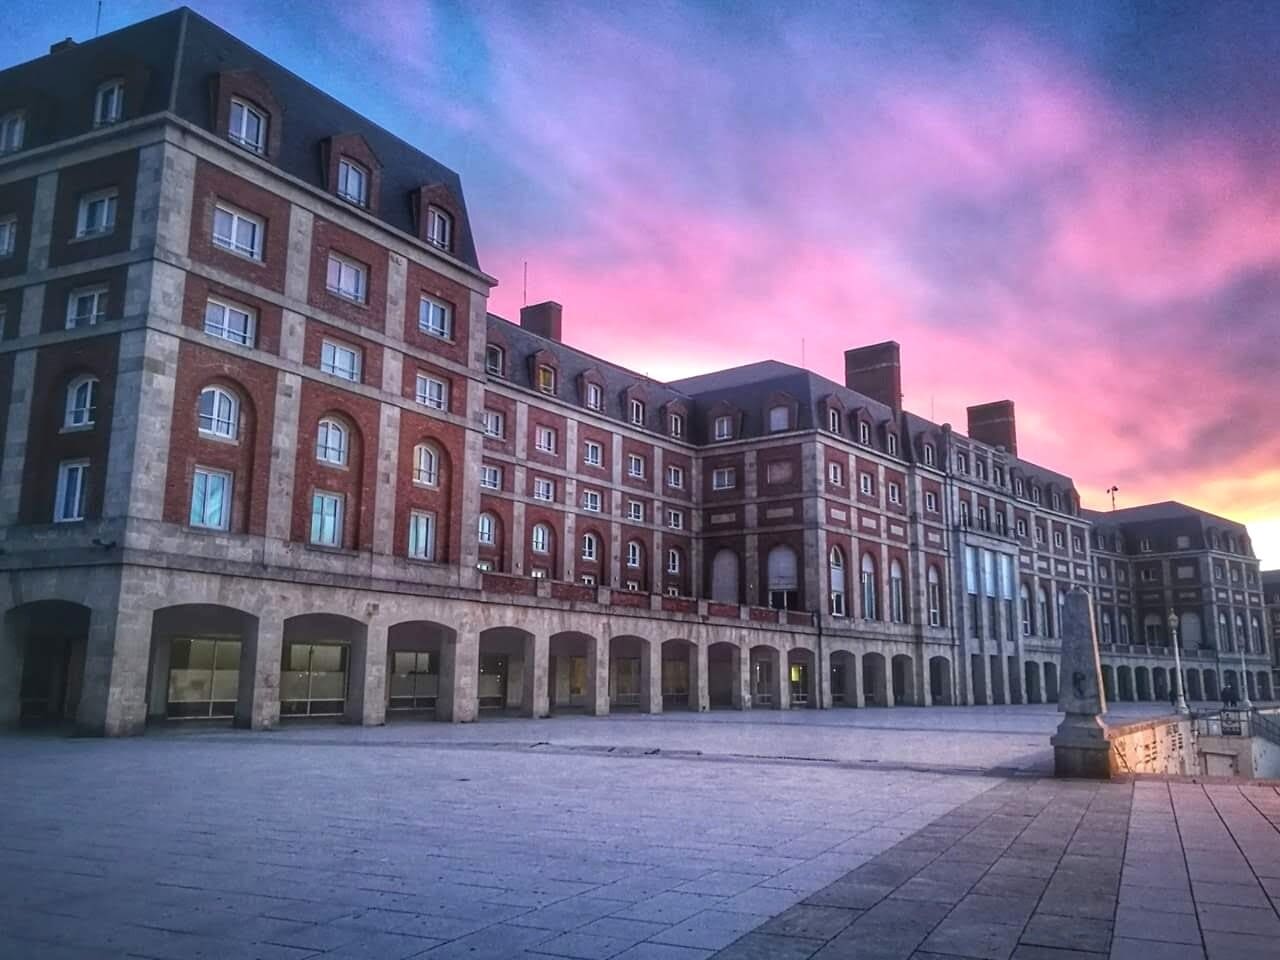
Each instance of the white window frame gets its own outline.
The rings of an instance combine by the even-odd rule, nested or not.
[[[124,93],[124,83],[122,79],[116,78],[100,84],[95,92],[93,122],[95,127],[107,126],[119,122],[123,117]]]
[[[480,486],[485,489],[492,489],[497,490],[502,488],[502,468],[499,466],[488,464],[481,465],[480,482]]]
[[[642,563],[642,550],[641,545],[637,540],[632,540],[627,542],[625,550],[626,554],[626,566],[630,569],[637,569],[641,567]]]
[[[533,480],[533,489],[532,493],[533,499],[546,502],[554,502],[555,498],[555,483],[553,479],[542,477],[535,477]]]
[[[638,426],[643,426],[645,421],[645,406],[642,400],[635,399],[631,399],[629,403],[629,419],[632,424]]]
[[[901,490],[899,484],[893,480],[888,483],[888,501],[893,504],[901,504]]]
[[[265,221],[261,218],[240,210],[222,202],[217,202],[214,207],[212,229],[212,241],[215,246],[239,256],[259,262],[263,260],[263,247],[265,232]],[[230,219],[230,234],[219,234],[218,230],[219,212]],[[241,229],[242,224],[252,229],[251,242],[247,245],[240,240]]]
[[[672,489],[684,489],[684,468],[678,465],[667,465],[667,471],[666,482],[668,487]]]
[[[501,377],[505,375],[505,352],[502,347],[495,344],[490,344],[486,346],[486,358],[485,363],[487,374]]]
[[[720,415],[715,418],[714,423],[714,439],[718,441],[732,440],[733,436],[733,417],[730,415]]]
[[[497,524],[495,515],[487,511],[480,513],[478,519],[477,537],[479,545],[492,546],[496,545],[496,530]]]
[[[339,197],[360,207],[367,207],[372,173],[367,168],[346,156],[340,156],[338,163],[336,192]]]
[[[414,510],[409,513],[409,528],[407,544],[407,554],[410,559],[426,562],[434,562],[436,545],[436,515],[431,512]]]
[[[897,456],[898,452],[898,438],[895,433],[889,432],[887,436],[887,452],[893,456]]]
[[[415,399],[418,404],[440,411],[449,411],[449,384],[443,379],[423,373],[417,373],[415,379]]]
[[[227,137],[234,143],[256,154],[265,154],[268,139],[268,130],[269,118],[265,111],[238,97],[232,97],[229,104]],[[249,135],[250,117],[258,119],[258,136],[255,140]],[[237,125],[237,111],[239,111],[239,124]]]
[[[722,467],[713,469],[712,478],[712,490],[728,490],[736,488],[736,469],[733,467]]]
[[[343,540],[343,527],[345,507],[344,498],[341,494],[327,491],[314,490],[312,498],[311,522],[309,532],[309,543],[315,546],[335,548],[341,547]],[[325,524],[331,518],[332,526],[332,536],[325,536]]]
[[[482,413],[484,432],[488,438],[505,439],[505,417],[503,412],[485,408]]]
[[[598,467],[602,465],[602,445],[596,441],[586,440],[584,443],[584,463],[590,466]]]
[[[452,306],[444,301],[424,294],[420,296],[418,327],[421,332],[432,337],[448,341],[452,340],[454,327]],[[486,351],[486,364],[488,364],[488,351]]]
[[[870,425],[865,421],[858,421],[858,431],[859,443],[863,445],[870,445],[871,438],[870,431]]]
[[[453,233],[453,217],[442,209],[434,205],[429,205],[427,209],[427,223],[426,236],[427,242],[440,249],[448,251],[452,249]]]
[[[682,510],[669,508],[667,511],[667,525],[669,529],[684,530],[684,514]]]
[[[595,411],[601,411],[603,408],[603,390],[599,384],[592,382],[586,383],[585,396],[585,402],[588,409]]]
[[[557,451],[557,431],[553,428],[542,425],[535,425],[535,449],[544,453],[555,454]]]
[[[5,258],[14,255],[16,250],[18,227],[18,218],[16,213],[0,217],[0,258]]]
[[[538,391],[548,395],[555,395],[558,387],[558,372],[555,367],[548,364],[539,364],[535,371],[535,387]]]
[[[547,524],[539,522],[534,525],[531,531],[531,548],[533,553],[546,554],[550,553],[551,530]],[[538,572],[534,570],[531,575],[537,576]]]
[[[679,439],[683,438],[684,434],[684,419],[683,415],[676,413],[669,414],[669,434],[672,438]]]
[[[315,447],[315,457],[318,462],[337,467],[345,467],[349,461],[350,443],[350,431],[346,425],[331,417],[323,417],[317,424]],[[339,443],[334,444],[333,439],[336,434]]]
[[[666,573],[673,575],[678,575],[681,571],[681,558],[680,551],[675,548],[668,548],[667,555]]]
[[[25,111],[15,110],[0,116],[0,155],[16,152],[23,148],[25,137]]]
[[[78,522],[86,519],[87,487],[90,462],[87,458],[59,462],[54,507],[53,522],[57,523]],[[73,482],[75,498],[69,513],[64,510],[69,489]]]
[[[63,430],[79,430],[92,428],[95,424],[99,379],[95,376],[87,374],[76,377],[66,387]],[[86,389],[86,402],[83,406],[79,404],[77,396],[82,389]]]
[[[361,383],[362,373],[362,351],[358,348],[345,343],[324,338],[322,341],[320,366],[321,372],[352,382]],[[350,364],[339,364],[339,359],[348,355],[352,358]]]
[[[249,307],[224,299],[212,296],[207,298],[203,324],[203,331],[210,335],[238,345],[252,347],[255,343],[257,311]],[[244,333],[243,337],[236,333],[229,322],[234,314],[243,317]]]
[[[937,513],[937,499],[936,494],[932,491],[925,491],[925,503],[926,511],[928,512]]]
[[[628,454],[628,476],[631,478],[644,479],[646,475],[645,470],[646,470],[644,458],[636,454]]]
[[[75,329],[88,326],[94,326],[106,319],[109,290],[106,285],[96,285],[72,290],[68,296],[66,329]],[[92,304],[92,311],[86,314],[77,311],[80,300],[87,300]]]
[[[859,473],[859,490],[862,495],[874,496],[874,477],[869,472],[863,471]]]
[[[190,508],[188,514],[188,525],[195,528],[225,531],[229,529],[232,505],[232,494],[234,478],[231,472],[196,465],[193,472]],[[216,522],[209,522],[209,482],[212,478],[223,482],[223,494],[220,515]],[[204,494],[201,499],[199,519],[196,518],[197,492],[202,476],[204,480]]]
[[[328,254],[326,266],[326,287],[327,291],[347,301],[364,305],[367,301],[369,268],[359,261],[331,250]]]
[[[628,500],[627,509],[627,517],[629,521],[636,522],[644,522],[644,506],[643,502],[636,500]]]
[[[201,389],[197,399],[197,418],[198,432],[201,436],[233,441],[238,439],[239,415],[239,398],[230,390],[218,385],[210,385]],[[206,394],[211,394],[213,398],[213,408],[212,415],[208,417],[210,425],[206,427],[202,421],[206,417],[201,410],[203,399]],[[223,417],[220,401],[225,401],[227,413]]]
[[[925,465],[930,466],[934,466],[936,462],[936,451],[933,443],[925,443],[923,446],[923,457]]]
[[[833,461],[828,461],[828,482],[837,486],[843,486],[844,482],[843,467],[840,463]]]
[[[416,485],[431,487],[437,487],[439,483],[440,455],[438,451],[431,443],[421,443],[414,446],[413,455],[412,482]]]
[[[115,229],[119,195],[118,188],[112,187],[91,192],[84,195],[79,199],[75,235],[78,239],[110,235]],[[101,216],[91,221],[91,214],[101,204]]]
[[[583,490],[582,495],[582,509],[590,512],[601,513],[601,495],[599,491],[593,490]]]
[[[581,544],[581,559],[589,561],[594,561],[598,559],[599,549],[599,538],[593,532],[587,532],[583,534]]]

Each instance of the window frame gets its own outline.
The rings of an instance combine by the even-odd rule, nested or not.
[[[211,233],[213,246],[239,257],[256,262],[264,262],[265,219],[221,201],[215,201],[212,214]],[[239,226],[242,222],[253,227],[253,242],[248,248],[238,242]],[[224,239],[218,234],[218,218],[219,212],[231,218],[231,234]]]
[[[505,377],[505,351],[501,346],[494,344],[486,344],[485,369],[487,374],[500,377]]]
[[[713,469],[712,474],[712,489],[718,491],[731,490],[736,488],[736,468],[732,467],[718,467]],[[721,482],[722,477],[725,482]]]
[[[667,528],[675,530],[685,530],[684,519],[684,511],[676,508],[667,508]]]
[[[632,499],[627,500],[627,519],[631,522],[636,522],[643,523],[645,519],[644,505],[643,501]]]
[[[62,431],[76,431],[92,429],[96,424],[97,397],[100,381],[98,377],[92,374],[81,374],[70,381],[66,388],[64,404],[64,416]],[[88,388],[87,403],[82,407],[73,405],[77,393],[84,387]],[[73,420],[73,414],[83,410],[83,417],[78,420]]]
[[[480,487],[484,489],[501,490],[503,472],[501,466],[492,464],[482,464],[480,472]],[[488,482],[489,478],[493,478],[493,483]]]
[[[252,348],[256,345],[257,313],[256,309],[211,294],[206,300],[202,329],[204,333],[234,344]],[[232,313],[244,315],[245,319],[245,336],[243,340],[236,336],[229,335],[232,331],[227,319]],[[216,329],[210,329],[210,309],[215,307],[222,309],[221,332]]]
[[[17,212],[0,216],[0,260],[16,255],[19,222]]]
[[[417,486],[435,488],[439,487],[441,457],[439,451],[434,444],[423,442],[415,445],[413,449],[412,483]]]
[[[228,388],[216,383],[201,388],[197,398],[197,420],[198,436],[228,442],[238,442],[239,436],[240,400],[237,394]],[[209,419],[212,425],[206,428],[201,421],[206,418],[202,411],[203,399],[206,394],[213,394],[213,411]],[[229,417],[219,417],[219,398],[225,398],[229,409]],[[219,425],[224,423],[228,425],[226,431],[219,429]]]
[[[53,523],[66,523],[81,522],[87,519],[87,491],[90,462],[89,458],[76,458],[59,462],[56,482],[53,518]],[[65,514],[63,510],[67,496],[69,484],[73,473],[76,479],[74,514]]]
[[[533,478],[532,485],[532,499],[543,502],[555,502],[555,483],[554,479],[539,476]]]
[[[666,470],[666,484],[669,489],[684,489],[684,480],[685,474],[683,466],[676,464],[668,464]]]
[[[311,520],[308,533],[308,542],[310,546],[334,549],[342,548],[343,541],[345,516],[345,497],[337,492],[315,489],[312,494]],[[333,527],[332,541],[321,537],[326,518],[323,504],[330,502],[334,505],[332,521]]]
[[[600,491],[592,489],[586,489],[582,490],[581,507],[584,511],[595,513],[600,513],[602,509],[602,500]]]
[[[97,128],[115,124],[123,120],[125,85],[122,78],[112,78],[98,85],[94,95],[93,126]],[[105,94],[112,94],[110,104],[112,109],[106,116],[103,111],[104,99]]]
[[[454,337],[454,314],[453,305],[441,299],[425,294],[420,294],[418,325],[419,331],[425,335],[452,343]],[[437,324],[432,321],[438,314],[441,321]],[[486,349],[486,368],[488,368],[488,349]],[[496,348],[500,354],[502,348]]]
[[[437,205],[429,204],[426,213],[426,225],[425,236],[426,242],[437,248],[448,252],[453,250],[454,224],[452,215]]]
[[[229,531],[233,504],[233,495],[234,473],[227,470],[196,465],[193,469],[190,504],[188,514],[188,526],[193,528],[220,531]],[[207,523],[209,498],[208,481],[212,478],[218,478],[224,482],[221,515],[221,521],[217,523]],[[202,499],[202,511],[200,521],[195,520],[197,482],[202,475],[206,478],[204,495]]]
[[[315,461],[328,466],[343,468],[348,467],[350,455],[350,428],[334,417],[326,416],[320,418],[317,423],[315,445]],[[335,430],[340,440],[336,448],[331,442]],[[339,459],[334,459],[329,453],[336,451]],[[322,431],[325,436],[325,442],[322,447],[321,438]]]
[[[553,455],[557,453],[558,439],[556,429],[540,424],[535,424],[535,450],[539,452]]]
[[[489,438],[496,439],[505,439],[505,417],[504,412],[485,407],[482,411],[482,420],[484,435]]]
[[[496,546],[497,518],[491,511],[480,511],[477,520],[477,541],[480,546]]]
[[[367,208],[369,203],[369,193],[371,181],[371,171],[363,165],[345,155],[341,155],[338,159],[336,186],[335,192],[338,197],[361,208]],[[352,174],[358,178],[359,188],[355,193],[349,189]]]
[[[543,363],[537,365],[535,372],[535,389],[541,393],[552,396],[556,395],[558,386],[558,370],[550,364]]]
[[[668,432],[670,437],[674,439],[683,439],[685,432],[685,420],[683,415],[678,413],[669,413],[668,422]]]
[[[415,402],[430,409],[448,413],[450,407],[450,386],[448,381],[434,375],[417,372],[415,376]]]
[[[639,426],[643,427],[645,424],[645,417],[646,411],[644,401],[632,398],[629,402],[628,408],[629,414],[629,422],[634,426]]]
[[[0,115],[0,157],[21,151],[25,147],[26,110],[18,109]],[[12,133],[16,129],[16,136]]]
[[[110,292],[107,284],[98,284],[71,290],[68,295],[66,326],[67,330],[96,326],[106,319],[107,313],[106,307]],[[75,307],[82,298],[92,298],[94,309],[92,313],[85,315],[75,312]]]
[[[646,472],[647,468],[644,456],[637,454],[629,453],[628,457],[627,474],[629,478],[636,479],[646,479]]]
[[[602,467],[602,461],[603,447],[598,441],[588,440],[584,440],[583,459],[584,464],[595,467]],[[594,460],[592,456],[593,451],[595,455]]]
[[[323,373],[354,383],[361,383],[363,371],[363,353],[362,349],[342,341],[327,338],[322,338],[319,368]],[[348,353],[354,358],[350,375],[335,362],[340,353]],[[326,360],[326,350],[331,355]]]
[[[119,200],[119,189],[115,186],[91,191],[81,195],[78,201],[75,234],[77,240],[95,238],[110,235],[115,231]],[[103,215],[101,223],[96,226],[90,226],[89,214],[93,207],[99,203],[103,204]]]
[[[727,441],[733,439],[733,419],[732,415],[720,415],[714,418],[713,425],[713,435],[715,441]]]
[[[330,249],[327,254],[325,284],[327,292],[349,302],[360,305],[366,305],[368,301],[369,279],[369,266],[349,256]],[[344,271],[348,271],[357,281],[354,291],[343,287]],[[336,266],[336,282],[334,278]]]
[[[437,521],[435,512],[420,510],[411,510],[408,519],[409,525],[406,546],[407,559],[430,563],[436,562],[436,549]],[[425,528],[425,534],[419,528]],[[419,547],[415,552],[415,545]]]
[[[531,529],[531,552],[546,555],[551,553],[551,530],[548,524],[538,521]]]
[[[265,155],[267,151],[270,117],[266,111],[244,98],[232,96],[229,103],[227,118],[227,138],[238,146],[257,155]],[[257,117],[259,128],[257,140],[250,139],[245,132],[250,117]],[[237,109],[240,110],[241,122],[239,131],[234,128]]]

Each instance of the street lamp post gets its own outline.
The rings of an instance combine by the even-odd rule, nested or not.
[[[1175,709],[1177,713],[1184,714],[1188,712],[1188,707],[1184,696],[1183,681],[1180,653],[1180,640],[1178,630],[1179,623],[1177,615],[1170,609],[1168,616],[1168,622],[1175,660],[1175,682],[1176,702]]]
[[[1246,710],[1251,710],[1253,706],[1248,694],[1248,680],[1247,667],[1245,661],[1245,648],[1248,643],[1248,633],[1239,641],[1240,653],[1240,663],[1241,667],[1239,683],[1240,687],[1240,707]]]

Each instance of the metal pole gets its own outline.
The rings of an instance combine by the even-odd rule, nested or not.
[[[1180,640],[1178,630],[1178,618],[1171,608],[1168,615],[1168,621],[1175,659],[1175,678],[1176,702],[1175,709],[1177,713],[1182,714],[1188,713],[1188,706],[1184,696],[1183,679],[1180,655]]]
[[[1247,632],[1242,641],[1238,641],[1240,649],[1240,661],[1241,667],[1239,685],[1240,683],[1240,707],[1246,710],[1251,710],[1253,705],[1249,698],[1248,691],[1248,682],[1247,669],[1245,661],[1245,647],[1248,642]]]

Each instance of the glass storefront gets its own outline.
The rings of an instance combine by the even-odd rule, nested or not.
[[[424,710],[435,708],[438,691],[439,671],[438,654],[429,652],[407,651],[393,651],[391,668],[389,710]]]
[[[664,705],[687,705],[689,693],[689,660],[685,657],[677,660],[663,659],[662,664],[662,689],[664,701]]]
[[[833,663],[831,670],[831,685],[832,701],[835,703],[841,703],[845,702],[846,683],[845,674],[845,665],[842,663]]]
[[[173,638],[170,645],[167,716],[171,718],[229,718],[234,716],[238,692],[241,643],[239,639],[206,638]]]
[[[790,665],[789,674],[791,697],[792,704],[803,705],[809,703],[809,669],[807,664],[799,663]]]
[[[478,692],[479,706],[483,709],[500,709],[506,707],[509,670],[508,656],[504,655],[482,655],[480,659]]]
[[[321,644],[291,643],[286,647],[284,668],[281,678],[281,716],[329,716],[342,714],[345,704],[348,652],[347,647],[339,644]]]
[[[751,666],[753,704],[767,705],[772,703],[772,691],[773,665],[768,659],[755,659]]]
[[[639,706],[641,702],[641,660],[637,658],[619,658],[611,662],[615,687],[612,700],[616,706]]]

